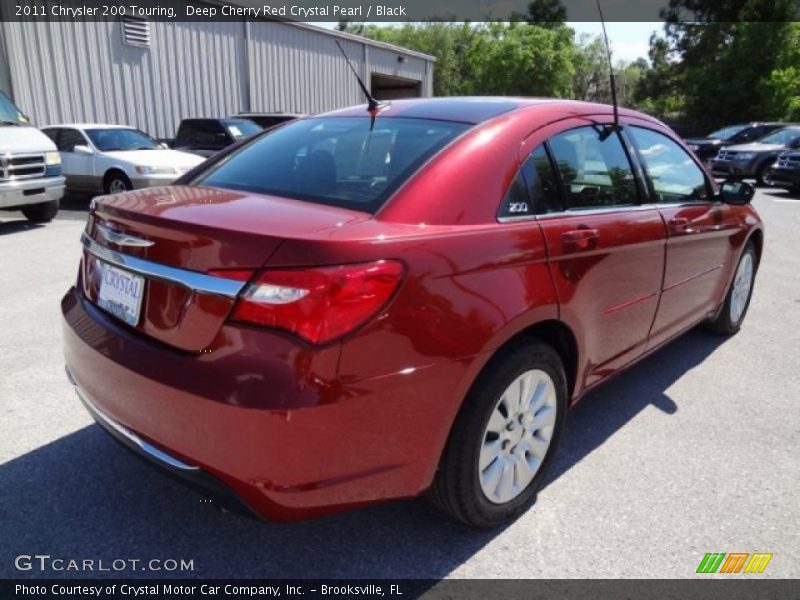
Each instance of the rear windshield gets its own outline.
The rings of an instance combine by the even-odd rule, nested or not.
[[[402,118],[377,118],[372,125],[370,118],[337,117],[300,120],[276,129],[248,144],[214,167],[196,182],[204,185],[287,197],[373,213],[377,211],[394,191],[429,158],[470,126],[462,123]]]

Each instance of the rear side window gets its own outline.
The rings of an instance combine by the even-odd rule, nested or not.
[[[374,213],[381,207],[393,192],[433,155],[470,126],[462,123],[406,118],[377,118],[373,124],[369,118],[328,117],[296,121],[263,135],[234,153],[195,181],[203,185],[281,196]]]
[[[594,127],[587,126],[566,131],[552,137],[548,142],[551,152],[560,174],[565,190],[566,209],[584,209],[634,205],[639,202],[638,191],[630,162],[617,134],[614,133],[602,140],[601,131]]]
[[[652,193],[658,203],[680,203],[706,200],[708,196],[708,188],[704,173],[687,152],[669,137],[652,130],[634,126],[626,129],[635,142],[647,174]]]
[[[498,217],[503,218],[523,217],[535,214],[542,214],[562,210],[558,193],[557,181],[545,148],[541,146],[532,152],[515,178],[505,198]]]

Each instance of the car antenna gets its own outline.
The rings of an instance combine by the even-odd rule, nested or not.
[[[620,131],[617,99],[615,81],[613,70],[610,46],[607,35],[603,12],[600,4],[600,0],[595,0],[598,10],[603,33],[607,59],[609,67],[610,90],[612,99],[614,122],[613,126],[607,127],[600,135],[600,140],[602,141],[611,135],[614,131]]]
[[[387,105],[387,103],[380,102],[374,98],[353,66],[347,55],[338,40],[334,40],[336,45],[344,57],[350,69],[356,78],[360,87],[367,99],[368,103],[368,111],[373,112],[379,110]]]

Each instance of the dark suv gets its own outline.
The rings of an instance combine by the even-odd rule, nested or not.
[[[708,162],[713,159],[721,148],[732,145],[750,142],[758,139],[777,129],[785,127],[787,123],[773,122],[764,123],[760,122],[752,122],[752,123],[731,125],[712,132],[703,138],[691,138],[685,140],[689,148],[704,162]]]
[[[768,185],[789,190],[796,193],[800,193],[800,151],[791,151],[780,154],[777,160],[768,171],[765,176],[765,180]]]
[[[800,125],[793,125],[776,130],[752,143],[734,145],[723,148],[711,162],[710,167],[713,174],[718,177],[739,179],[748,178],[755,178],[758,185],[764,185],[764,175],[782,152],[800,148]]]
[[[197,118],[185,119],[181,122],[175,139],[172,145],[173,149],[193,153],[207,158],[230,145],[262,131],[262,127],[247,118]]]

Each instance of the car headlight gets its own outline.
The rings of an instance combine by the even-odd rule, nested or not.
[[[59,151],[46,151],[45,154],[45,164],[49,166],[57,165],[61,165],[61,159]]]
[[[736,158],[739,159],[744,160],[748,160],[753,158],[757,155],[753,152],[745,152],[737,154]]]
[[[140,174],[176,174],[177,172],[175,168],[171,167],[141,166],[135,166],[136,172]]]

